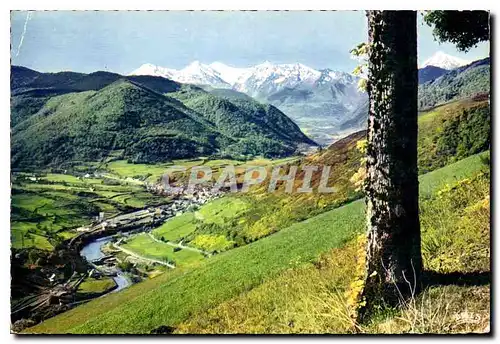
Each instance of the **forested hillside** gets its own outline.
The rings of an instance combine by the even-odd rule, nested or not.
[[[449,71],[436,79],[420,85],[419,88],[419,109],[427,109],[436,105],[453,100],[469,97],[479,93],[490,93],[490,58],[485,59],[476,61],[466,66]]]
[[[56,73],[41,73],[22,67],[12,67],[11,83],[12,91],[12,167],[55,165],[71,161],[94,161],[110,156],[137,162],[163,162],[178,158],[189,158],[197,156],[212,156],[238,158],[246,158],[254,156],[275,157],[290,155],[295,152],[300,144],[315,145],[291,120],[273,106],[260,104],[250,99],[231,100],[213,95],[195,86],[183,86],[165,78],[146,76],[133,76],[123,77],[117,74],[102,72],[84,74],[68,72]]]

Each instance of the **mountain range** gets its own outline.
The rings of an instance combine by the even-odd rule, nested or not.
[[[128,75],[151,75],[165,77],[178,82],[199,85],[209,92],[232,98],[246,95],[262,102],[274,105],[297,123],[301,129],[317,142],[324,145],[330,144],[334,139],[349,133],[351,124],[357,122],[359,109],[366,107],[368,95],[357,88],[359,77],[343,72],[330,69],[315,69],[300,63],[274,64],[268,61],[251,67],[240,68],[229,66],[220,62],[206,64],[196,61],[179,70],[148,64],[144,64]],[[423,63],[419,71],[419,83],[422,84],[436,79],[454,69],[469,64],[469,61],[448,55],[442,52],[437,52]]]
[[[52,166],[75,161],[97,161],[110,158],[149,163],[169,161],[173,159],[206,156],[242,159],[258,156],[271,157],[287,156],[303,148],[317,144],[303,134],[295,123],[274,106],[257,102],[251,98],[230,100],[210,93],[194,85],[184,85],[162,77],[146,76],[126,76],[105,72],[86,74],[69,72],[53,73],[42,73],[14,65],[11,69],[11,162],[13,167],[30,166]]]
[[[298,63],[277,65],[268,62],[249,68],[235,68],[217,62],[207,65],[196,62],[179,71],[150,65],[146,65],[127,76],[106,72],[98,72],[87,74],[71,72],[42,73],[23,67],[11,66],[11,116],[12,140],[11,161],[13,167],[40,165],[46,166],[82,160],[125,159],[135,162],[156,162],[199,156],[227,157],[242,159],[258,156],[273,157],[289,155],[319,143],[326,144],[366,126],[368,101],[365,93],[358,91],[357,85],[359,78],[346,73],[328,69],[317,70]],[[490,59],[486,58],[451,70],[429,65],[419,70],[419,108],[424,109],[452,100],[489,92]]]
[[[268,61],[254,66],[241,68],[229,66],[221,62],[214,62],[210,64],[204,64],[199,61],[195,61],[180,70],[159,66],[148,63],[142,65],[137,69],[133,71],[128,75],[148,75],[164,77],[178,82],[224,88],[232,88],[255,97],[263,96],[283,88],[291,88],[303,83],[310,84],[339,80],[345,83],[351,82],[353,78],[352,74],[326,69],[315,69],[299,63],[281,64],[274,64]],[[450,70],[470,64],[472,61],[461,59],[439,51],[421,64],[420,69],[430,66],[446,70]]]
[[[358,90],[357,86],[359,78],[348,73],[327,69],[317,70],[300,63],[286,64],[274,64],[268,61],[248,68],[238,68],[229,66],[219,62],[204,64],[196,61],[179,70],[146,64],[133,71],[129,75],[151,75],[169,78],[177,82],[194,84],[202,86],[210,92],[220,92],[214,89],[227,89],[245,94],[261,102],[272,104],[278,108],[291,118],[309,135],[318,142],[324,144],[331,143],[332,139],[331,133],[344,122],[350,119],[349,114],[359,106],[366,98],[366,94]]]

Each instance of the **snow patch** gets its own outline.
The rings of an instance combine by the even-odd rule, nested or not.
[[[466,60],[449,55],[441,51],[438,51],[423,63],[420,67],[421,68],[428,66],[433,66],[445,69],[450,70],[469,64],[471,61]]]

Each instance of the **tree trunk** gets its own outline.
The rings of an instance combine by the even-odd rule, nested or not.
[[[392,305],[418,291],[422,266],[420,244],[420,231],[418,209],[417,127],[417,95],[418,87],[416,11],[368,11],[370,41],[367,89],[370,103],[369,113],[366,190],[368,238],[367,251],[367,275],[363,294],[367,303],[365,309],[369,309],[375,305]]]

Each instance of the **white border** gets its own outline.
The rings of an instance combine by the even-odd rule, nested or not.
[[[400,0],[384,1],[367,1],[353,0],[340,2],[311,0],[293,2],[289,0],[274,1],[268,0],[239,1],[223,0],[210,0],[154,1],[150,0],[106,2],[102,0],[85,0],[78,3],[58,0],[18,0],[10,3],[2,2],[0,14],[0,46],[2,50],[0,55],[2,78],[0,97],[0,131],[0,156],[2,164],[0,171],[0,212],[2,243],[3,277],[1,286],[0,307],[2,311],[2,343],[13,341],[20,338],[10,335],[9,303],[10,293],[10,254],[8,247],[10,240],[10,120],[10,15],[9,10],[165,10],[241,10],[245,9],[260,10],[326,10],[383,9],[490,9],[493,15],[498,14],[498,2],[483,0],[468,1],[454,0],[437,1],[433,0],[423,0],[412,3]],[[79,337],[79,341],[91,343],[104,340],[113,342],[146,339],[119,337],[106,338],[98,337]],[[311,339],[304,337],[250,337],[244,339],[254,342],[280,341],[293,339],[301,341]],[[493,115],[495,127],[494,161],[499,162],[500,152],[497,146],[498,136],[500,132],[500,121],[497,110]],[[236,340],[241,338],[204,337],[170,338],[159,338],[159,340],[181,340],[187,342],[195,340]],[[346,340],[357,342],[367,338],[344,337],[340,338],[316,337],[315,339],[342,341]],[[500,206],[495,201],[493,211],[495,223],[500,223]],[[35,339],[47,342],[71,339],[67,337],[46,337]],[[445,339],[456,339],[448,337],[423,338],[426,342],[433,343]],[[495,251],[493,267],[500,266],[499,254]],[[498,69],[494,66],[492,80],[500,80]],[[496,169],[494,177],[496,181],[495,190],[497,190],[500,172]],[[493,86],[493,99],[499,100],[499,91]],[[493,45],[492,55],[497,57],[498,51],[497,46]],[[500,235],[496,234],[493,237],[497,248]],[[494,283],[495,300],[499,298],[498,289]],[[371,339],[385,340],[390,338],[376,337]],[[494,27],[493,37],[496,37],[498,30]],[[22,341],[35,340],[28,338],[24,337]],[[499,314],[494,314],[493,319],[497,319]],[[400,336],[391,339],[401,340]],[[498,108],[494,105],[493,110]]]

